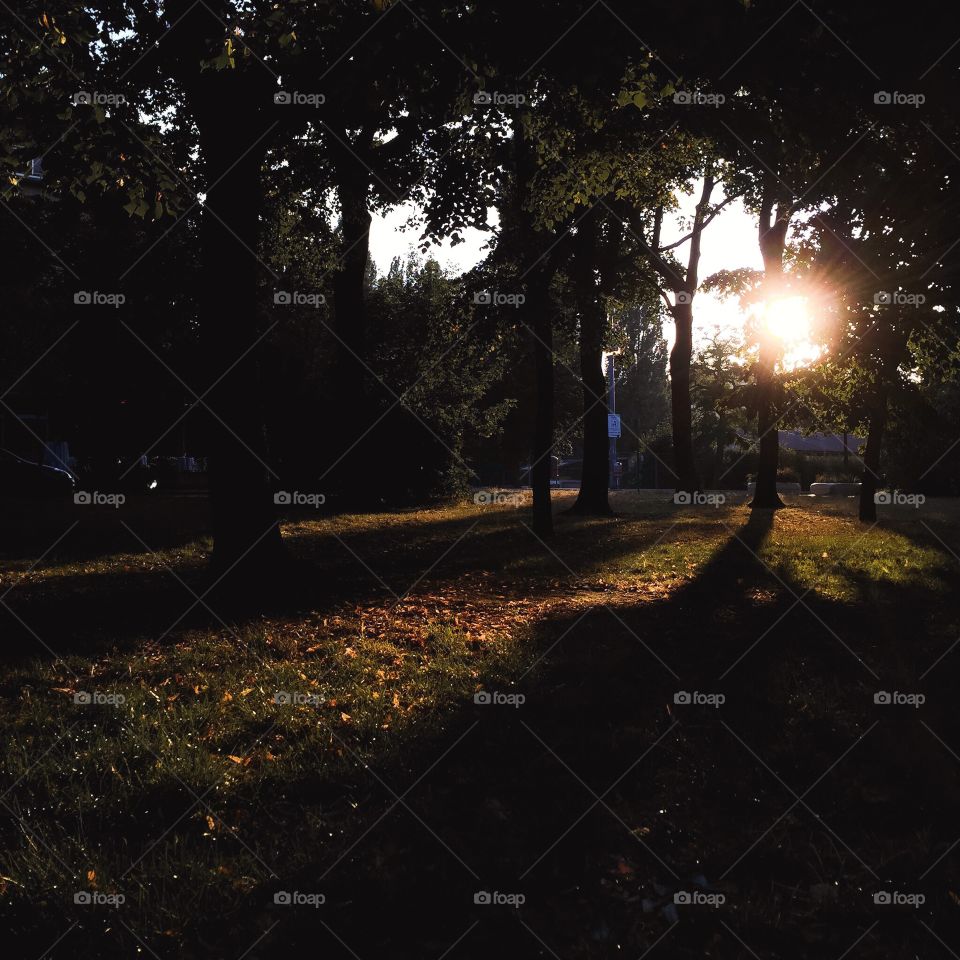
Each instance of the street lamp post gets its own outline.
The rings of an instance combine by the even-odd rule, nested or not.
[[[616,490],[619,486],[619,478],[617,468],[617,441],[615,436],[609,436],[609,463],[610,487]],[[615,356],[611,352],[608,356],[609,398],[608,402],[610,414],[616,413]]]

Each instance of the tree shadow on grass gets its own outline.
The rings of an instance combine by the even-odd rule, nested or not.
[[[478,589],[489,589],[494,583],[521,596],[526,586],[535,591],[545,576],[556,576],[555,558],[524,526],[525,514],[505,512],[428,520],[412,512],[409,521],[388,525],[373,523],[343,530],[316,528],[296,531],[286,539],[300,562],[294,576],[285,576],[269,589],[236,594],[219,591],[197,559],[170,566],[164,556],[151,554],[156,544],[129,525],[124,539],[110,542],[131,559],[124,566],[94,563],[66,570],[46,556],[33,577],[13,578],[0,591],[1,660],[7,663],[71,656],[93,656],[113,650],[124,651],[158,639],[170,642],[188,630],[238,631],[266,616],[293,616],[300,612],[396,601],[414,587],[454,585],[480,575]],[[581,521],[567,525],[562,546],[575,564],[597,552],[597,522]],[[663,510],[661,527],[635,531],[607,549],[606,560],[618,549],[625,552],[646,548],[669,527],[670,511]],[[68,534],[59,548],[68,559],[87,555],[82,544],[73,544]]]
[[[895,644],[879,629],[886,613],[808,593],[806,585],[778,579],[758,557],[773,520],[759,513],[727,542],[697,579],[662,602],[554,617],[537,631],[546,664],[516,687],[528,697],[522,707],[476,705],[451,722],[451,752],[419,782],[414,774],[444,750],[432,743],[405,772],[383,771],[393,790],[383,790],[367,814],[368,836],[332,846],[298,882],[300,889],[327,890],[327,912],[279,912],[274,943],[293,950],[315,939],[337,956],[440,956],[481,957],[496,953],[582,957],[640,955],[664,937],[663,955],[678,957],[837,957],[857,942],[859,957],[885,957],[929,949],[928,925],[951,942],[954,906],[934,875],[951,877],[957,867],[947,813],[960,798],[956,767],[919,723],[874,703],[873,694],[894,675]],[[886,891],[925,895],[925,908],[884,908],[872,895]],[[674,893],[726,899],[719,907],[674,904]],[[923,590],[893,588],[888,602],[915,606]],[[503,905],[474,903],[478,891],[502,894]],[[950,701],[941,701],[930,719],[951,714]],[[937,810],[920,838],[922,817]],[[935,789],[940,796],[934,805],[922,796]],[[718,693],[726,697],[722,707],[708,705]],[[922,874],[941,855],[936,872]]]
[[[441,734],[413,740],[402,755],[378,756],[376,745],[343,745],[358,752],[352,779],[356,810],[345,820],[317,792],[326,780],[323,772],[283,786],[283,799],[301,815],[291,817],[289,843],[308,849],[315,863],[292,873],[283,870],[282,849],[260,850],[279,877],[256,885],[220,916],[176,918],[185,922],[188,942],[168,947],[156,932],[141,931],[159,956],[259,957],[318,949],[327,957],[639,956],[821,958],[841,955],[856,943],[856,956],[874,958],[926,954],[935,940],[924,924],[950,945],[958,942],[949,895],[960,861],[952,847],[950,812],[960,799],[959,767],[926,728],[952,733],[954,669],[948,657],[923,716],[910,707],[874,703],[874,692],[909,681],[909,663],[928,662],[942,651],[920,625],[930,589],[910,584],[884,586],[884,603],[837,600],[761,560],[773,516],[757,512],[731,536],[690,583],[660,601],[600,603],[584,610],[553,614],[537,626],[533,642],[542,660],[506,690],[490,691],[492,703],[466,703],[443,719]],[[875,905],[873,894],[884,890],[928,898],[920,908]],[[885,629],[893,608],[914,621],[906,667],[902,633]],[[324,895],[323,904],[274,903],[274,894]],[[81,929],[65,938],[63,956],[85,955]],[[865,597],[870,584],[851,578],[852,597]],[[712,899],[706,905],[675,903],[675,896]],[[526,697],[521,705],[493,694]]]

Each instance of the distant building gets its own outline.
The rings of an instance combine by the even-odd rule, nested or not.
[[[779,435],[779,444],[782,449],[787,449],[802,453],[818,455],[843,455],[845,451],[850,455],[857,456],[860,446],[865,442],[862,438],[849,434],[831,434],[815,432],[809,435],[805,435],[795,431],[788,431],[780,430]]]

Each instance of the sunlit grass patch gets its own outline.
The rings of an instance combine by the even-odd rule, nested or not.
[[[884,597],[884,586],[941,591],[947,588],[946,578],[951,559],[938,547],[922,544],[899,532],[881,527],[865,527],[848,518],[828,517],[781,518],[778,514],[778,522],[761,551],[761,558],[797,588],[812,591],[827,598],[843,601],[875,600]]]

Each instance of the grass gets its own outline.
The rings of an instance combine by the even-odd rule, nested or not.
[[[952,750],[960,748],[960,723],[953,715],[957,532],[960,513],[949,503],[928,502],[923,513],[890,507],[873,528],[856,522],[850,502],[791,501],[790,509],[758,522],[736,498],[718,508],[679,508],[653,495],[617,493],[615,520],[558,519],[558,537],[544,545],[529,530],[526,510],[464,504],[403,513],[292,520],[284,535],[313,573],[301,595],[255,613],[216,612],[199,603],[204,542],[184,534],[154,553],[112,523],[117,552],[92,552],[90,536],[62,541],[38,563],[11,555],[0,568],[10,610],[0,700],[4,728],[0,880],[5,929],[23,955],[71,956],[257,957],[321,942],[330,956],[423,955],[480,956],[508,941],[519,955],[542,943],[566,958],[638,955],[669,934],[673,956],[746,956],[741,940],[764,957],[838,955],[875,922],[857,948],[864,957],[933,948],[928,928],[952,943],[955,862],[950,829],[960,791]],[[868,893],[892,881],[928,897],[924,909],[877,911]],[[673,890],[697,888],[726,897],[726,909],[675,911]],[[483,888],[524,893],[522,909],[474,906],[472,894]],[[926,692],[924,711],[874,705],[878,690]],[[323,892],[323,908],[274,906],[276,891]],[[677,690],[724,694],[722,709],[676,704]],[[521,707],[477,705],[478,690],[524,697]],[[121,906],[74,904],[79,892],[124,896]],[[75,704],[82,691],[107,702]]]

